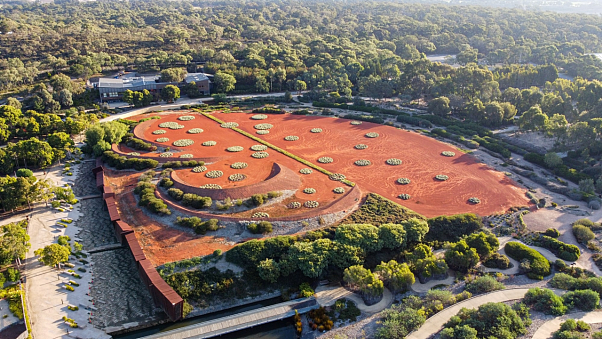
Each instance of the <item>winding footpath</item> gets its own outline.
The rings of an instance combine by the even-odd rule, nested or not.
[[[579,320],[583,321],[588,324],[602,323],[602,311],[598,310],[599,311],[585,312],[581,312],[569,314],[554,319],[546,322],[534,333],[532,339],[546,339],[551,338],[555,331],[559,330],[561,323],[570,318],[571,319]]]
[[[370,313],[370,314],[379,312],[390,306],[393,300],[393,294],[386,288],[384,288],[383,297],[379,302],[373,305],[366,305],[361,297],[343,287],[325,286],[319,286],[316,290],[315,296],[319,305],[322,306],[333,306],[338,299],[344,298],[352,300],[362,312]]]

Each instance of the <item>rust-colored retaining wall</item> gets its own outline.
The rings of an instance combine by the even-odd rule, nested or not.
[[[191,186],[182,181],[174,170],[171,173],[171,178],[174,183],[173,187],[181,190],[185,193],[191,193],[203,196],[210,197],[215,200],[222,200],[227,198],[236,199],[241,199],[248,198],[255,194],[262,194],[271,191],[296,190],[301,186],[301,180],[295,172],[274,162],[270,176],[266,180],[246,186],[222,189],[207,189]]]
[[[149,290],[156,305],[161,307],[172,321],[176,321],[182,318],[184,301],[161,277],[151,263],[147,259],[131,227],[126,223],[121,220],[114,197],[114,194],[109,186],[105,186],[104,168],[99,166],[94,169],[97,177],[97,183],[102,181],[102,186],[98,187],[103,191],[103,195],[106,195],[107,189],[110,189],[110,195],[103,197],[106,206],[109,212],[116,234],[122,245],[127,244],[136,262],[140,276]]]

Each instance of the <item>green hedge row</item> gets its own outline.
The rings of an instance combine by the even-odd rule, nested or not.
[[[578,247],[574,245],[565,243],[554,238],[545,235],[541,237],[541,238],[539,243],[541,247],[548,249],[562,259],[569,261],[575,261],[579,259],[580,255],[580,251]]]
[[[545,168],[547,168],[553,171],[555,175],[566,179],[577,184],[584,179],[592,179],[589,175],[580,172],[563,164],[558,166],[554,168],[550,168],[545,162],[545,156],[535,153],[527,153],[524,157],[525,160]]]
[[[159,162],[153,159],[131,158],[127,158],[124,156],[120,156],[112,151],[105,151],[102,157],[103,161],[109,165],[109,166],[114,167],[119,170],[124,169],[134,169],[139,170],[155,168],[158,166]]]
[[[528,272],[528,276],[529,278],[542,280],[545,275],[546,276],[550,274],[550,264],[548,260],[536,250],[530,248],[523,244],[516,242],[508,242],[504,248],[507,255],[516,260],[520,262],[524,259],[527,259],[530,263],[531,272]]]

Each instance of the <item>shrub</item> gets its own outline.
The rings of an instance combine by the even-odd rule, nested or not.
[[[64,286],[66,290],[73,292],[74,290],[74,288],[73,287],[69,285],[66,285]]]
[[[580,309],[584,311],[591,311],[599,307],[600,298],[598,293],[590,289],[584,290],[579,290],[568,292],[563,295],[563,299],[564,303],[569,309],[576,308]]]
[[[222,250],[220,249],[216,249],[215,251],[214,249],[213,255],[216,257],[218,257],[222,255]]]
[[[199,196],[195,194],[189,193],[187,193],[182,195],[182,205],[187,206],[189,206],[198,209],[207,208],[211,206],[212,206],[212,199],[209,197],[205,197]]]
[[[264,234],[271,233],[273,229],[271,223],[267,221],[262,221],[258,223],[252,223],[247,226],[247,228],[251,233],[256,234]]]
[[[251,200],[253,204],[253,205],[258,206],[262,205],[267,199],[267,195],[265,194],[254,194],[253,196],[252,194]]]
[[[185,218],[178,217],[176,220],[176,224],[193,229],[195,233],[200,234],[205,234],[207,230],[214,231],[218,229],[218,219],[211,219],[207,221],[203,221],[203,220],[197,217],[193,217]]]
[[[520,262],[527,260],[531,270],[527,272],[529,277],[533,279],[543,279],[543,276],[546,276],[550,274],[550,262],[537,251],[517,242],[508,242],[504,248],[507,255]]]
[[[489,268],[508,269],[510,266],[510,261],[508,257],[502,254],[496,253],[494,253],[486,259],[483,263],[483,265]]]
[[[539,242],[541,246],[550,250],[555,254],[562,259],[569,261],[576,261],[580,256],[580,251],[578,247],[571,244],[567,244],[556,239],[548,236],[542,235]]]
[[[29,170],[31,169],[23,168],[19,168],[16,172],[16,176],[19,177],[32,177],[33,175],[33,171]]]
[[[168,192],[168,195],[175,199],[179,201],[182,200],[184,194],[182,190],[175,188],[169,188],[167,192]]]
[[[506,287],[502,283],[497,281],[494,277],[490,276],[482,276],[477,278],[466,284],[466,290],[467,290],[474,294],[480,294],[503,289]]]
[[[580,243],[584,244],[591,240],[595,239],[595,235],[591,230],[591,229],[585,226],[577,224],[572,227],[572,231],[576,238]]]
[[[429,232],[426,237],[426,241],[435,241],[435,240],[443,242],[445,241],[454,242],[458,241],[462,237],[479,231],[483,226],[481,219],[474,214],[470,213],[468,214],[461,214],[450,216],[441,216],[434,218],[428,220],[429,228]]]
[[[558,230],[553,228],[549,228],[544,232],[544,236],[545,235],[552,238],[557,238],[561,235],[560,234]]]
[[[525,304],[530,306],[537,311],[540,311],[546,314],[552,314],[557,316],[565,314],[568,308],[563,304],[563,299],[559,296],[555,294],[552,290],[539,288],[532,288],[525,294],[524,301]]]

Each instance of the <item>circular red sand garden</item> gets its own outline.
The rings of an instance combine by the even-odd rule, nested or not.
[[[252,113],[213,113],[215,117],[225,122],[234,122],[243,130],[331,172],[342,174],[357,185],[363,193],[374,192],[399,203],[428,217],[469,212],[485,215],[504,211],[513,206],[524,205],[528,203],[523,191],[502,173],[494,171],[453,147],[417,133],[377,124],[327,117],[301,116],[288,114],[268,115],[266,119],[255,120]],[[307,213],[308,208],[285,209],[285,204],[292,202],[318,201],[321,208],[332,205],[346,194],[333,191],[340,186],[346,193],[352,188],[313,169],[310,174],[302,174],[308,166],[273,149],[261,147],[258,142],[197,113],[184,112],[163,114],[160,119],[146,121],[136,127],[135,133],[138,137],[170,149],[164,156],[179,160],[187,160],[181,157],[220,159],[200,169],[177,169],[177,177],[192,188],[213,183],[224,189],[253,185],[270,178],[275,163],[291,170],[298,175],[301,183],[294,196],[283,201],[280,209],[273,206],[269,208],[274,214],[286,215]],[[479,205],[467,202],[470,197],[480,198]],[[140,152],[142,156],[160,157],[160,154]],[[454,152],[453,156],[442,156],[443,151]],[[437,175],[447,176],[447,180],[436,180]],[[405,193],[407,201],[398,197]],[[240,217],[249,217],[244,212]]]

